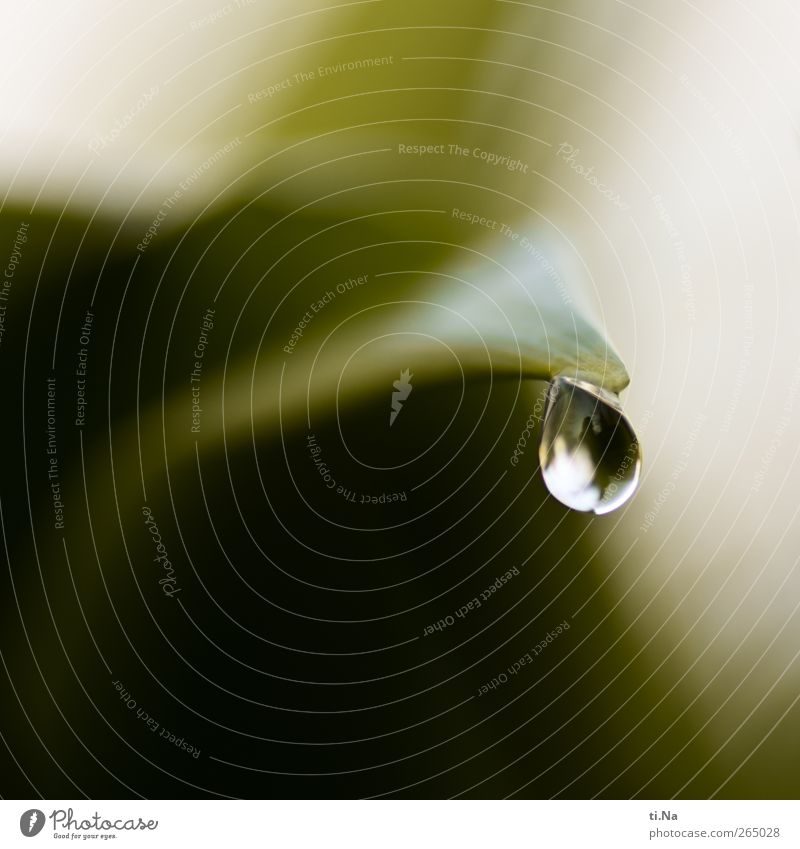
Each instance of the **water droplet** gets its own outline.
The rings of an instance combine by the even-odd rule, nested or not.
[[[637,489],[641,465],[641,449],[632,427],[624,415],[616,395],[590,383],[565,377],[559,377],[550,382],[539,453],[544,482],[552,495],[567,506],[575,510],[605,514],[623,505]]]

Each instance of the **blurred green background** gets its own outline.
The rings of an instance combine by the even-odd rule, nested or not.
[[[712,3],[701,13],[643,3],[367,2],[341,5],[213,1],[178,5],[16,11],[0,169],[9,187],[0,215],[0,260],[8,256],[0,360],[4,393],[2,507],[2,794],[7,797],[613,797],[793,797],[797,792],[796,516],[791,489],[796,355],[783,310],[794,303],[796,160],[785,104],[796,82],[786,50],[768,50],[743,13]],[[642,493],[620,513],[596,519],[566,510],[545,492],[536,450],[545,380],[558,372],[581,376],[618,391],[632,378],[626,405],[646,451]],[[739,54],[727,44],[732,32],[748,38],[749,55],[772,57],[749,113],[727,103]],[[408,368],[414,386],[390,427],[393,385]],[[779,4],[768,4],[770,34],[782,30]],[[755,167],[758,137],[767,128],[771,147]],[[761,207],[739,195],[754,185]]]

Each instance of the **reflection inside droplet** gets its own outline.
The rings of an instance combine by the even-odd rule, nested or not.
[[[622,411],[617,396],[590,383],[560,376],[550,383],[539,454],[544,481],[553,496],[572,509],[599,514],[607,513],[623,505],[633,494],[637,487],[641,465],[641,451],[635,433]]]

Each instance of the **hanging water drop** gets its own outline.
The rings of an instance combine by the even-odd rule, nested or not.
[[[623,505],[636,491],[641,467],[641,450],[633,429],[623,413],[617,396],[590,383],[565,377],[559,377],[550,382],[539,453],[540,463],[545,484],[553,496],[567,506],[575,510],[605,514]]]

